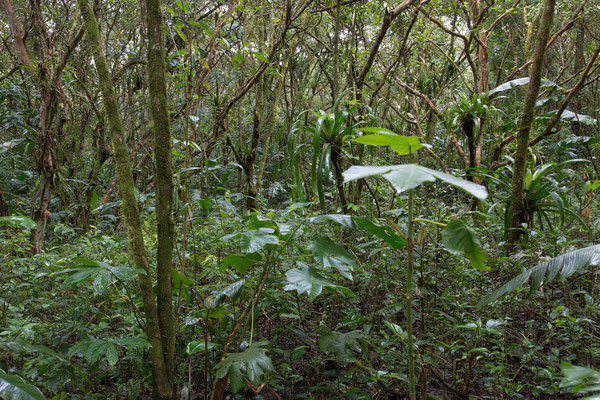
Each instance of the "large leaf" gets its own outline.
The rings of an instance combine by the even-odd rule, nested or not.
[[[514,88],[528,84],[530,79],[529,76],[525,78],[521,78],[509,81],[498,86],[492,89],[487,92],[488,95],[509,90]],[[552,81],[543,79],[541,81],[540,87],[558,87],[558,85]]]
[[[600,371],[590,368],[572,365],[564,361],[561,365],[561,370],[565,378],[560,382],[560,387],[572,387],[573,393],[579,393],[596,392],[590,396],[582,398],[584,399],[592,399],[596,400],[600,399]]]
[[[578,271],[589,266],[596,266],[600,264],[600,245],[595,245],[570,252],[544,262],[533,268],[527,270],[517,276],[501,287],[483,297],[479,302],[478,306],[486,305],[502,296],[515,290],[524,284],[529,281],[530,289],[529,293],[530,295],[537,290],[543,285],[556,280],[564,280]]]
[[[560,116],[561,120],[569,122],[579,122],[586,125],[593,125],[597,123],[597,120],[592,117],[588,116],[589,115],[578,114],[569,110],[564,110]]]
[[[0,217],[0,226],[6,226],[19,228],[24,229],[36,229],[37,225],[32,219],[26,216],[20,215],[13,216],[8,216]]]
[[[244,352],[238,353],[229,353],[225,354],[223,359],[217,366],[216,378],[219,379],[224,377],[229,374],[231,389],[233,393],[237,393],[243,386],[243,376],[245,375],[249,381],[256,385],[260,383],[261,377],[270,372],[274,372],[275,369],[271,360],[266,354],[267,350],[264,346],[268,343],[266,341],[252,343]]]
[[[134,268],[122,266],[113,266],[104,262],[91,260],[82,258],[74,259],[74,265],[68,268],[62,269],[53,274],[70,274],[64,282],[62,286],[71,286],[87,280],[93,280],[93,285],[94,292],[98,295],[102,294],[110,284],[117,280],[127,281],[135,278],[140,271]]]
[[[326,353],[333,354],[338,361],[343,362],[351,362],[356,361],[355,353],[361,350],[359,341],[364,336],[360,331],[356,330],[346,333],[344,333],[333,331],[321,336],[319,343],[319,348]]]
[[[382,240],[392,247],[392,248],[397,250],[405,247],[406,243],[404,239],[397,235],[395,231],[390,227],[385,225],[380,225],[374,222],[369,219],[340,214],[329,214],[309,218],[308,221],[312,223],[319,223],[325,221],[332,221],[337,223],[346,228],[357,229],[361,229],[373,235]]]
[[[241,291],[245,284],[245,279],[240,279],[221,290],[213,291],[211,296],[207,297],[205,301],[205,305],[210,309],[214,309],[222,303],[224,299],[228,298],[233,299],[237,297]]]
[[[362,136],[351,141],[368,145],[389,146],[400,155],[406,155],[411,154],[423,147],[424,147],[416,136],[400,136],[386,129],[380,128],[374,128],[362,128],[361,131],[372,132],[376,132],[376,134]]]
[[[446,249],[451,253],[457,255],[465,255],[470,261],[473,267],[481,271],[489,270],[490,268],[485,266],[483,263],[487,258],[475,233],[460,220],[454,220],[447,224],[445,228],[442,231],[442,241]]]
[[[235,268],[240,274],[243,274],[251,267],[262,260],[262,256],[258,253],[249,253],[244,256],[230,255],[223,259],[220,266],[224,268],[230,266]]]
[[[274,229],[268,228],[260,228],[246,232],[241,236],[240,241],[241,248],[244,253],[255,253],[259,251],[269,244],[273,244],[275,245],[279,244],[278,238],[271,234],[275,232]]]
[[[337,244],[327,237],[321,237],[315,239],[309,244],[308,249],[312,251],[315,259],[318,262],[325,268],[329,268],[333,267],[339,271],[341,275],[348,279],[352,280],[352,276],[349,271],[357,266],[354,255],[347,250]]]
[[[353,217],[353,220],[357,227],[364,230],[382,240],[386,243],[391,247],[396,250],[403,249],[406,245],[406,241],[395,232],[391,227],[384,225],[380,225],[368,219],[363,218]]]
[[[45,398],[39,389],[25,382],[19,377],[14,375],[10,375],[1,369],[0,370],[0,397],[5,400],[44,400]]]
[[[384,166],[352,166],[343,173],[344,177],[344,182],[347,182],[374,176],[380,175],[390,182],[398,193],[417,187],[425,182],[434,182],[436,178],[441,180],[463,190],[480,199],[487,199],[487,191],[484,186],[467,181],[439,171],[413,164],[402,164],[404,165]]]
[[[357,296],[352,291],[342,286],[337,285],[331,282],[322,276],[317,269],[310,267],[303,263],[297,262],[299,268],[294,268],[285,273],[286,276],[287,284],[283,289],[288,291],[295,290],[300,294],[307,293],[310,299],[313,299],[321,293],[324,287],[332,288],[354,297]]]

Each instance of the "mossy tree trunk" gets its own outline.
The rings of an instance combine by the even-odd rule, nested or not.
[[[552,26],[556,0],[545,0],[542,17],[537,34],[535,51],[531,67],[530,78],[521,119],[517,136],[517,149],[514,162],[512,184],[512,194],[510,206],[510,223],[507,236],[508,248],[512,248],[519,239],[523,231],[521,224],[523,221],[523,192],[527,161],[527,151],[529,144],[529,135],[533,124],[535,104],[540,88],[541,79],[546,47]]]
[[[145,323],[146,332],[150,346],[150,358],[152,366],[154,393],[154,399],[171,399],[173,395],[173,386],[170,373],[168,372],[165,358],[163,341],[159,321],[157,305],[155,301],[152,279],[144,241],[139,212],[134,190],[134,181],[121,118],[114,90],[101,40],[97,21],[92,9],[87,0],[77,0],[82,15],[88,40],[90,44],[94,59],[112,139],[118,186],[121,199],[121,208],[127,228],[130,255],[135,266],[141,271],[138,278],[144,305]]]
[[[174,386],[175,326],[175,321],[173,316],[172,289],[172,275],[171,277],[174,238],[174,225],[172,216],[173,194],[173,176],[171,164],[171,138],[166,96],[165,65],[165,54],[162,35],[162,14],[160,0],[145,0],[146,8],[147,58],[149,97],[150,95],[150,109],[154,125],[154,132],[155,136],[154,147],[156,169],[155,174],[157,230],[157,290],[158,319],[162,340],[164,359],[170,386]]]

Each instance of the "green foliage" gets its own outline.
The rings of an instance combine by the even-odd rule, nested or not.
[[[551,259],[523,272],[511,280],[501,287],[488,294],[481,299],[478,306],[486,305],[515,290],[529,281],[529,293],[530,295],[543,286],[552,282],[566,279],[574,274],[587,267],[600,265],[600,244],[569,252]]]
[[[384,128],[366,127],[359,129],[361,132],[376,133],[371,135],[364,135],[351,141],[367,145],[388,146],[400,155],[410,155],[424,146],[416,136],[400,136]]]
[[[600,371],[590,368],[573,365],[567,362],[563,362],[561,365],[561,370],[565,378],[560,383],[560,387],[572,387],[572,392],[575,394],[592,394],[589,396],[583,397],[583,399],[594,400],[600,399]]]
[[[275,371],[273,364],[270,358],[267,354],[266,341],[253,342],[246,350],[240,353],[228,353],[224,355],[224,359],[216,366],[217,369],[215,377],[222,378],[228,375],[231,389],[233,393],[237,393],[244,385],[244,376],[253,384],[259,385],[266,375]]]
[[[355,294],[348,289],[333,283],[322,276],[320,272],[315,268],[300,262],[298,262],[298,268],[294,268],[286,272],[286,277],[287,285],[283,288],[286,290],[296,290],[300,294],[307,293],[310,299],[312,300],[322,293],[323,287],[336,289],[344,293],[356,296]]]
[[[581,218],[578,212],[571,207],[567,195],[569,187],[567,178],[573,174],[563,168],[570,164],[585,161],[580,159],[574,159],[559,163],[553,163],[543,164],[534,169],[527,169],[524,186],[524,193],[521,205],[523,221],[532,227],[535,215],[542,230],[544,225],[552,230],[555,225],[552,221],[551,214],[558,214],[563,225],[568,215],[576,219],[584,228],[587,224]],[[474,172],[473,175],[478,176],[487,181],[491,191],[491,197],[494,201],[489,211],[500,205],[505,205],[504,223],[506,231],[509,225],[509,205],[512,195],[512,167],[507,167],[501,171],[482,170]]]
[[[45,398],[39,389],[27,383],[17,376],[7,374],[0,368],[0,396],[6,400],[44,400]]]
[[[360,331],[356,330],[346,333],[332,331],[321,336],[319,342],[319,347],[323,352],[334,355],[336,360],[343,363],[355,362],[356,358],[355,353],[359,352],[363,349],[360,343],[364,336]]]
[[[33,220],[26,216],[18,215],[10,216],[0,217],[0,226],[6,226],[24,229],[35,229],[37,225]]]
[[[69,275],[65,281],[63,286],[72,286],[85,281],[93,280],[92,284],[95,294],[100,295],[104,293],[109,286],[118,281],[128,281],[134,279],[138,273],[145,273],[130,267],[120,266],[112,266],[104,262],[97,261],[81,258],[74,260],[74,266],[65,268],[54,274],[67,274]]]
[[[442,231],[442,241],[446,249],[453,254],[460,255],[464,255],[468,257],[473,267],[481,271],[489,270],[490,268],[485,266],[483,263],[487,258],[475,233],[460,220],[454,220],[447,224]]]

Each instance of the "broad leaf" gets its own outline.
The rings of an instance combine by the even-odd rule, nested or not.
[[[527,270],[517,276],[501,287],[483,297],[479,302],[478,306],[486,305],[502,296],[515,290],[524,284],[529,281],[530,289],[529,293],[530,295],[537,290],[543,285],[556,280],[564,280],[578,271],[589,266],[598,266],[600,263],[600,245],[595,245],[567,253],[542,263],[533,268]]]
[[[374,176],[380,175],[390,182],[398,193],[417,187],[425,182],[434,182],[436,178],[441,180],[463,190],[480,199],[485,199],[487,196],[487,191],[484,186],[467,181],[439,171],[413,164],[403,164],[405,165],[383,166],[352,166],[343,173],[344,177],[344,182],[347,182]]]
[[[205,351],[205,348],[209,350],[218,346],[214,343],[210,342],[209,341],[207,345],[204,340],[196,340],[198,341],[193,341],[188,344],[186,348],[186,352],[188,355],[192,355],[202,351]]]
[[[212,292],[211,296],[207,297],[205,301],[205,305],[210,309],[214,309],[222,303],[225,298],[233,299],[237,297],[245,284],[245,279],[241,279],[229,285],[222,290],[214,291]]]
[[[223,259],[220,266],[224,268],[230,266],[235,268],[240,274],[243,274],[251,267],[262,260],[262,256],[258,253],[249,253],[244,256],[230,255]]]
[[[16,215],[14,216],[8,216],[0,217],[0,226],[6,226],[24,229],[34,229],[38,226],[32,219],[26,216],[20,215]]]
[[[356,361],[355,352],[359,352],[361,348],[359,341],[365,336],[360,331],[356,330],[346,333],[342,333],[334,331],[321,336],[319,343],[319,348],[326,353],[333,354],[338,361],[343,362],[351,362]]]
[[[325,268],[329,268],[333,267],[339,271],[341,275],[348,279],[352,280],[351,270],[356,267],[356,263],[354,255],[328,238],[324,237],[314,239],[309,245],[307,249],[313,251],[315,260],[321,264]]]
[[[457,255],[465,255],[470,261],[473,267],[481,271],[489,270],[490,268],[485,266],[483,263],[487,258],[475,233],[460,220],[454,220],[447,224],[447,225],[442,231],[442,241],[446,249],[451,253]]]
[[[286,272],[287,284],[283,289],[288,291],[295,290],[300,294],[307,293],[310,299],[313,299],[322,292],[323,287],[331,287],[336,288],[339,286],[326,279],[314,268],[300,262],[297,263],[300,268],[294,268]]]
[[[275,245],[279,244],[278,238],[272,234],[274,231],[274,229],[268,228],[260,228],[253,230],[249,231],[242,234],[240,241],[241,248],[244,253],[255,253],[259,251],[269,244],[273,244]]]
[[[406,155],[411,154],[423,147],[424,147],[416,136],[401,136],[387,130],[380,128],[370,128],[372,129],[376,129],[379,134],[367,135],[351,140],[358,143],[369,145],[389,146],[400,155]],[[362,131],[367,131],[367,128],[363,128]]]
[[[583,399],[600,399],[600,371],[591,368],[576,366],[566,362],[562,362],[561,365],[561,370],[565,378],[560,382],[560,387],[572,387],[573,393],[581,393],[594,392],[596,393]]]
[[[391,227],[377,224],[368,219],[353,217],[353,220],[357,227],[364,230],[382,240],[395,250],[403,249],[406,245],[406,241],[397,234]]]
[[[19,377],[14,375],[10,375],[1,369],[0,370],[0,397],[5,400],[44,400],[45,398],[39,389],[25,382]]]
[[[238,353],[226,353],[222,361],[217,366],[216,378],[219,379],[224,377],[229,374],[231,390],[234,393],[238,392],[243,386],[243,376],[247,377],[249,381],[256,385],[260,384],[260,379],[266,374],[274,371],[275,369],[271,360],[266,354],[267,349],[263,347],[267,345],[267,341],[253,342],[244,352]]]
[[[560,116],[561,120],[569,122],[579,122],[586,125],[593,125],[597,123],[597,120],[592,117],[588,116],[589,115],[578,114],[569,110],[564,110]]]
[[[332,221],[337,223],[341,225],[346,228],[350,228],[352,229],[356,227],[353,222],[353,218],[349,215],[335,214],[329,214],[327,215],[321,215],[314,217],[308,218],[308,222],[313,223],[319,223],[325,221]]]
[[[509,81],[496,87],[492,89],[487,92],[488,95],[509,90],[521,86],[529,84],[530,77],[521,78]],[[550,80],[542,79],[541,82],[540,87],[558,87],[558,85]]]

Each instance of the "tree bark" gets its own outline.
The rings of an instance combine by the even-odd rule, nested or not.
[[[172,399],[173,387],[170,381],[164,358],[162,340],[150,269],[148,261],[134,187],[134,181],[121,118],[104,51],[100,39],[100,35],[97,20],[87,0],[78,0],[79,7],[84,21],[86,34],[92,50],[112,139],[118,185],[122,204],[121,208],[127,227],[130,255],[134,264],[140,271],[138,278],[144,305],[144,312],[146,320],[146,332],[150,346],[150,358],[152,365],[154,392],[154,399]]]
[[[155,141],[154,145],[155,165],[156,206],[157,228],[157,294],[158,320],[161,334],[165,367],[170,387],[174,386],[175,326],[172,301],[172,264],[174,240],[174,224],[172,216],[173,194],[173,176],[171,164],[171,137],[166,96],[165,63],[165,54],[162,36],[162,16],[160,0],[145,0],[148,42],[147,53],[148,84],[150,100],[150,109],[154,125]]]
[[[535,51],[531,68],[530,80],[528,87],[524,106],[517,136],[517,149],[514,162],[512,184],[512,193],[510,205],[510,222],[509,229],[507,233],[507,249],[511,249],[518,240],[523,232],[521,225],[523,218],[523,195],[524,181],[527,163],[527,151],[529,143],[529,137],[534,117],[534,110],[537,97],[540,87],[544,58],[547,44],[552,26],[554,11],[556,0],[545,0],[542,18],[538,30]]]

